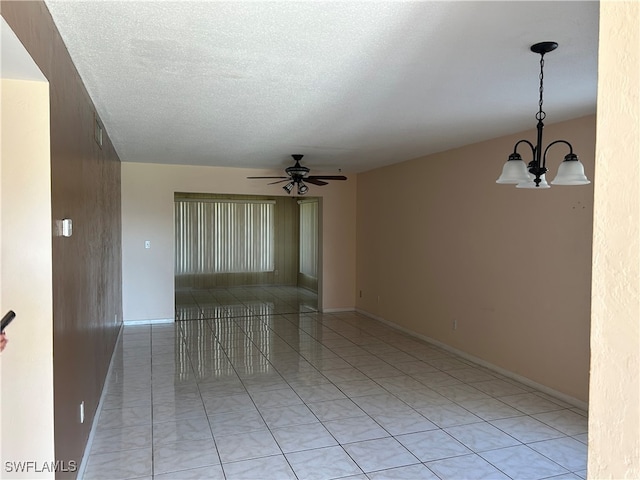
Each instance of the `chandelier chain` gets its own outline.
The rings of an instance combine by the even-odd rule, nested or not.
[[[542,121],[546,117],[546,113],[542,110],[543,104],[543,85],[544,75],[543,71],[544,65],[544,54],[542,53],[540,61],[540,71],[539,78],[540,82],[539,91],[539,111],[536,115],[536,120]]]

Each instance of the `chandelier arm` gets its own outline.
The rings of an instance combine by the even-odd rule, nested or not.
[[[542,166],[545,167],[546,165],[546,158],[547,152],[552,145],[560,143],[566,144],[569,147],[570,151],[570,155],[573,154],[573,150],[572,146],[568,141],[562,140],[557,140],[552,142],[545,148],[542,160]]]
[[[536,152],[534,145],[529,141],[525,139],[521,139],[523,140],[519,140],[514,146],[514,154],[517,153],[517,148],[521,143],[525,143],[529,145],[532,151],[533,156],[535,157],[535,150]]]

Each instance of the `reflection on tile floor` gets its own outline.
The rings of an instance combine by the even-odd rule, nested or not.
[[[273,289],[208,290],[180,295],[177,311],[192,320],[160,325],[125,327],[118,344],[100,416],[83,478],[88,479],[366,479],[586,479],[586,412],[354,312],[324,314],[314,311],[312,295],[281,287]]]
[[[291,313],[305,313],[317,310],[317,295],[310,291],[293,287],[281,286],[273,287],[242,287],[203,289],[182,289],[176,291],[176,320],[189,320],[222,318]]]

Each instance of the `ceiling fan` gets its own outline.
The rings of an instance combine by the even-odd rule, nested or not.
[[[293,154],[292,156],[296,163],[294,166],[287,167],[285,170],[287,176],[273,177],[269,176],[261,177],[246,177],[250,179],[281,179],[268,184],[274,184],[288,182],[283,188],[289,195],[297,184],[297,194],[302,195],[307,193],[309,188],[304,182],[320,186],[329,184],[326,180],[347,180],[347,177],[342,175],[308,175],[310,170],[308,167],[301,166],[299,162],[304,156],[300,154]]]

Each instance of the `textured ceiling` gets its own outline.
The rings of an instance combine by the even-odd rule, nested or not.
[[[528,50],[533,42],[556,40],[560,48],[545,57],[545,108],[548,124],[596,112],[598,2],[591,1],[509,2],[424,1],[420,2],[351,2],[305,1],[265,2],[67,1],[45,0],[122,161],[267,168],[280,168],[290,163],[291,153],[301,153],[315,172],[357,172],[534,127],[538,98],[539,57]]]

